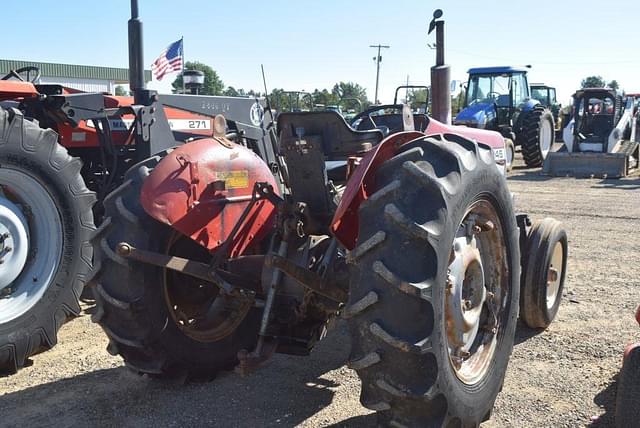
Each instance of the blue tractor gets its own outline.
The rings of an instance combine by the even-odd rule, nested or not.
[[[528,167],[540,167],[555,142],[553,112],[531,96],[527,76],[527,68],[502,66],[494,67],[473,68],[469,70],[469,78],[466,89],[464,108],[455,118],[454,124],[499,131],[507,141],[507,163],[510,168],[514,153],[514,143],[521,146],[524,161]]]

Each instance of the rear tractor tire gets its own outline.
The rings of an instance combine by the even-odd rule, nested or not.
[[[531,168],[536,167],[541,167],[549,152],[553,147],[555,140],[554,120],[552,112],[547,108],[537,104],[532,110],[527,113],[523,120],[521,132],[517,136],[518,141],[522,149],[522,154],[526,165]]]
[[[127,172],[123,184],[104,200],[105,219],[97,234],[97,259],[100,263],[93,292],[97,307],[92,321],[99,323],[109,338],[108,352],[114,355],[121,355],[128,367],[141,374],[184,380],[209,380],[222,370],[232,369],[237,363],[237,352],[244,349],[252,350],[257,340],[261,313],[258,308],[250,307],[238,300],[220,295],[216,286],[178,272],[126,259],[117,254],[118,243],[126,242],[139,249],[209,262],[212,256],[206,249],[147,215],[140,203],[139,197],[143,182],[162,157],[155,156],[134,166]]]
[[[352,263],[349,301],[344,311],[353,338],[349,366],[356,370],[362,382],[361,401],[364,406],[377,411],[382,425],[419,427],[432,426],[475,427],[488,418],[497,395],[501,389],[512,348],[518,313],[520,266],[518,231],[506,181],[496,168],[490,148],[455,135],[421,138],[405,145],[397,155],[383,164],[376,174],[377,190],[361,205],[358,245],[350,255]]]
[[[546,218],[541,221],[534,223],[528,233],[526,249],[524,249],[524,259],[521,283],[522,285],[520,297],[520,315],[525,324],[531,328],[547,328],[555,318],[560,305],[565,281],[568,252],[568,245],[567,234],[557,220],[550,218]]]
[[[57,334],[62,324],[80,313],[79,298],[84,286],[90,280],[93,254],[90,237],[95,229],[92,208],[95,202],[95,195],[88,190],[80,173],[83,162],[68,155],[66,149],[59,145],[57,135],[53,130],[40,128],[35,124],[25,119],[19,111],[0,109],[0,374],[12,374],[29,363],[29,357],[52,348],[57,342]]]

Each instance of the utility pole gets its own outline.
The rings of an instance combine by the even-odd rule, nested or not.
[[[377,48],[377,56],[373,58],[376,63],[376,83],[374,100],[374,104],[379,104],[378,96],[379,80],[380,63],[382,59],[381,54],[381,49],[384,48],[390,48],[390,46],[377,44],[379,45],[370,45],[371,48]]]

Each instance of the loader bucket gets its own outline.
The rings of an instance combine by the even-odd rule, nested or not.
[[[570,176],[580,178],[590,177],[605,178],[615,178],[626,177],[632,168],[636,167],[637,163],[637,157],[638,143],[632,143],[626,145],[625,149],[615,153],[579,152],[575,153],[564,151],[554,152],[550,152],[544,162],[542,174],[553,176]]]

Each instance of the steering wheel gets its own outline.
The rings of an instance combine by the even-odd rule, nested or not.
[[[491,92],[487,93],[487,99],[492,99],[494,103],[498,100],[497,99],[502,95],[500,93],[496,92]]]
[[[374,120],[372,113],[382,110],[392,109],[402,112],[403,106],[402,104],[391,104],[387,105],[379,105],[373,106],[367,109],[355,116],[351,122],[351,125],[356,129],[361,130],[376,129],[377,125]],[[362,129],[361,123],[357,123],[362,120],[365,119],[372,125],[372,128]],[[354,124],[358,124],[355,127]]]
[[[41,72],[39,67],[33,66],[26,66],[16,70],[12,70],[7,74],[3,77],[0,80],[8,80],[14,78],[24,82],[25,81],[32,83],[36,83],[41,76]],[[28,75],[26,80],[20,75],[24,73]],[[36,73],[31,79],[31,72]]]

